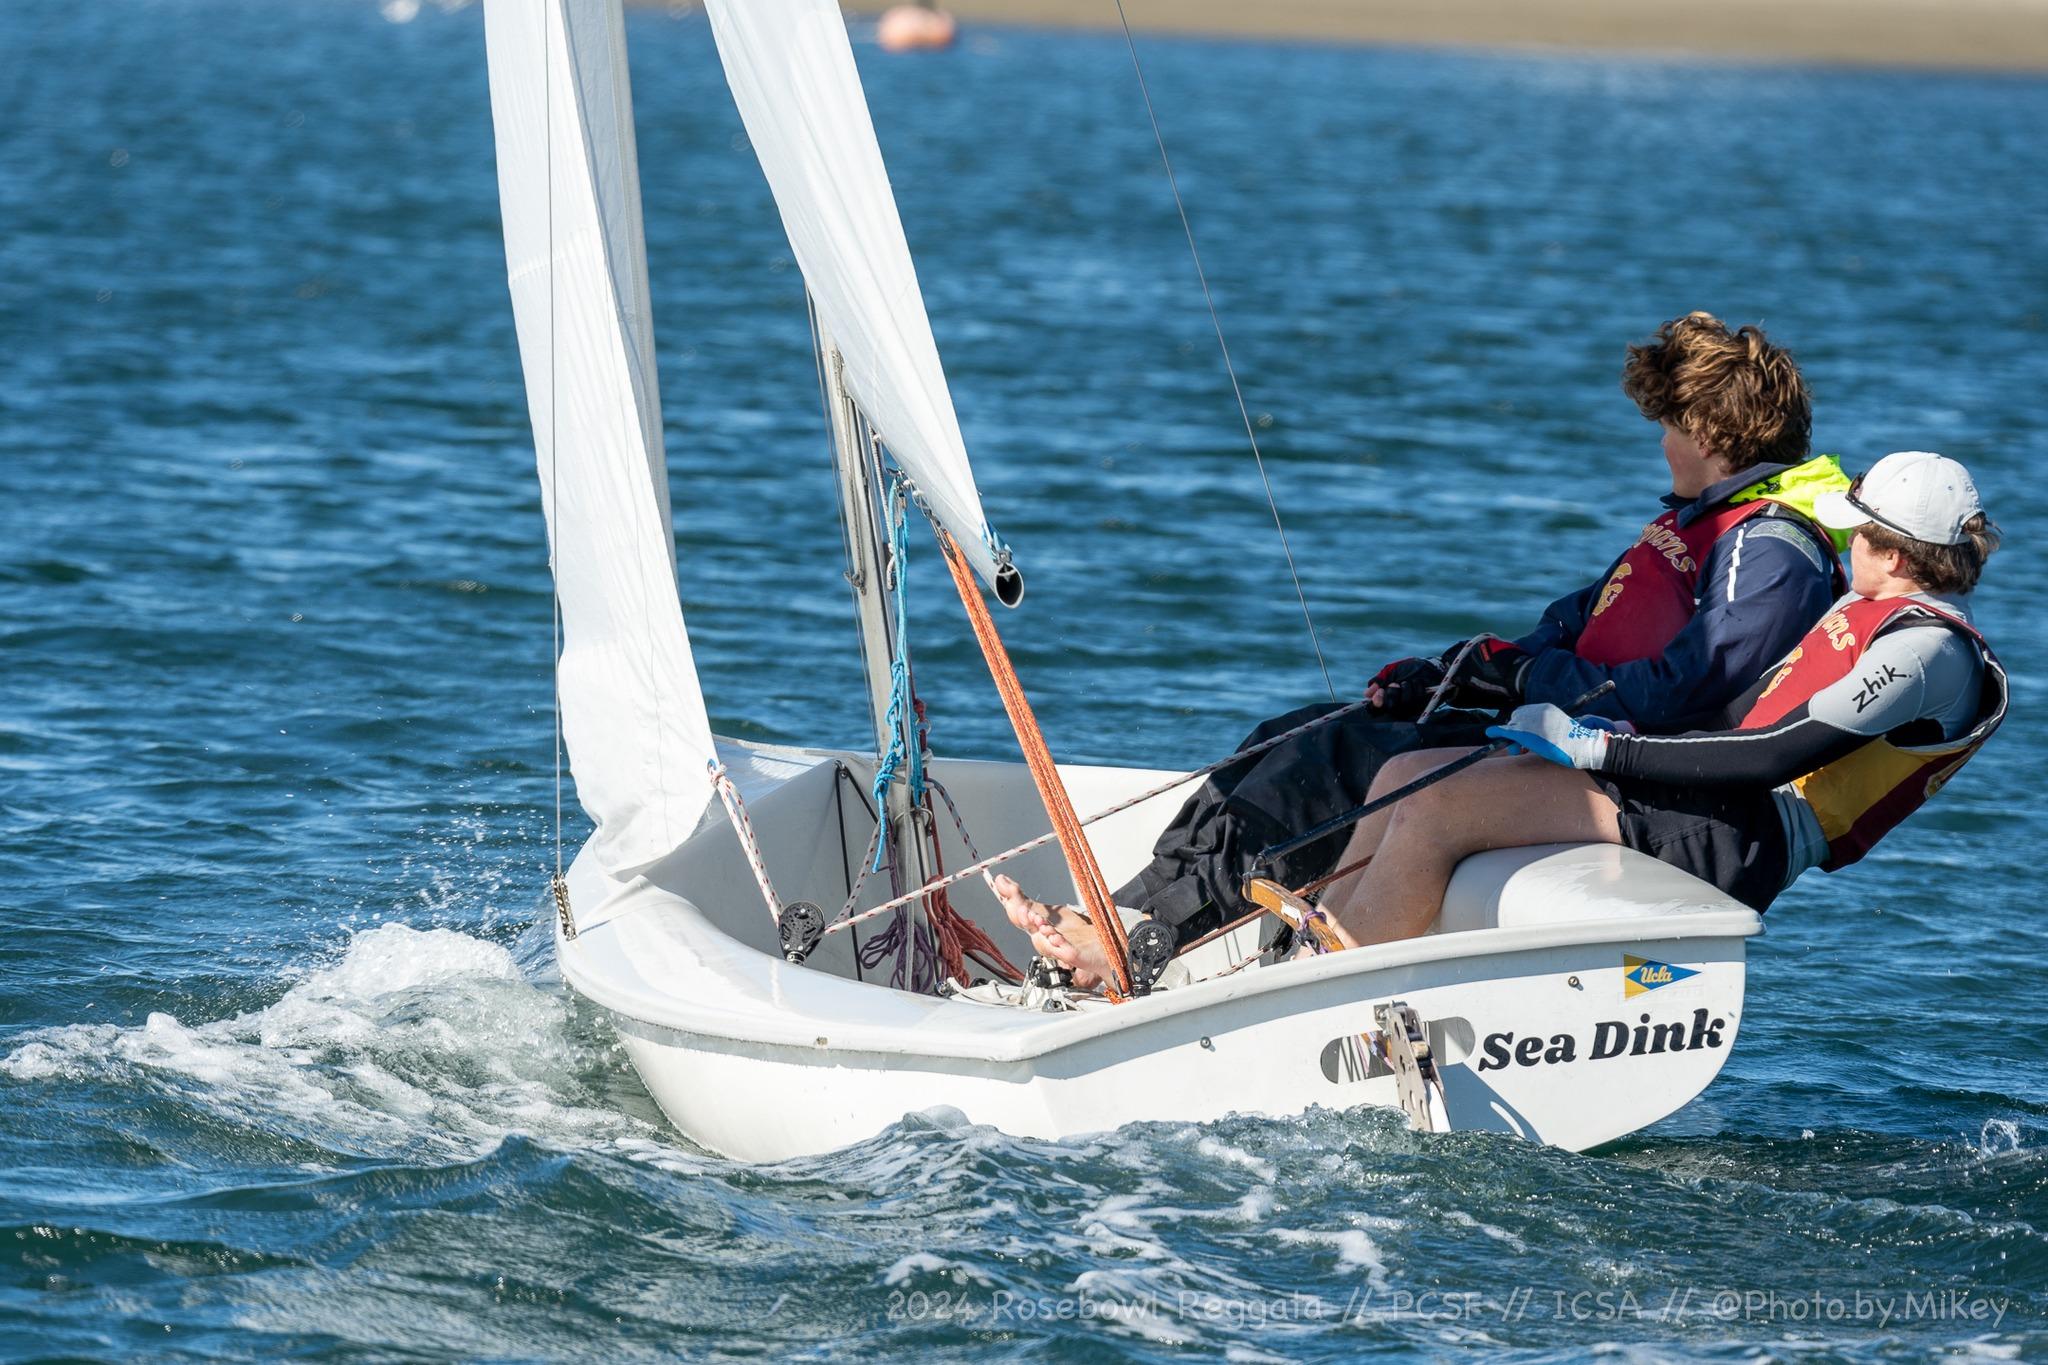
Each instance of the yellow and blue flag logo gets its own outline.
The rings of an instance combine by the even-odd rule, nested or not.
[[[1629,999],[1699,974],[1698,970],[1661,962],[1631,955],[1624,955],[1624,998]]]

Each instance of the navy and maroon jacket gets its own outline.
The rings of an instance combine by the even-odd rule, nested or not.
[[[1616,689],[1590,711],[1630,722],[1646,733],[1688,729],[1688,721],[1723,708],[1787,652],[1845,589],[1836,550],[1821,527],[1790,505],[1754,491],[1807,466],[1764,463],[1711,486],[1692,501],[1666,494],[1666,513],[1646,527],[1642,537],[1591,584],[1550,604],[1537,628],[1514,642],[1533,656],[1520,676],[1525,700],[1565,706],[1609,679]],[[1661,574],[1654,586],[1663,594],[1691,593],[1692,602],[1624,602],[1632,593],[1643,594],[1653,568]],[[1630,622],[1621,632],[1610,625],[1618,617]]]

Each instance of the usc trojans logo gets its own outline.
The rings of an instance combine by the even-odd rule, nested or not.
[[[1854,648],[1857,642],[1856,637],[1851,631],[1845,613],[1837,612],[1829,615],[1822,620],[1819,627],[1828,637],[1834,649],[1840,651]]]
[[[1591,615],[1597,617],[1607,610],[1622,592],[1624,585],[1623,580],[1629,576],[1632,571],[1632,565],[1624,563],[1617,567],[1601,591]]]
[[[1667,560],[1677,572],[1687,575],[1694,573],[1697,567],[1683,539],[1660,520],[1648,524],[1639,538],[1639,544],[1647,543]]]

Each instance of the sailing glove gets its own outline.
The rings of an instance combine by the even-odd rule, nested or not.
[[[1442,663],[1447,667],[1464,651],[1462,661],[1458,662],[1448,700],[1450,704],[1468,709],[1507,711],[1523,702],[1522,679],[1532,656],[1512,642],[1490,635],[1480,637],[1468,647],[1464,641],[1444,652]]]
[[[1377,714],[1398,720],[1411,720],[1420,715],[1432,694],[1441,684],[1445,675],[1444,665],[1440,659],[1412,657],[1390,662],[1374,675],[1367,688],[1367,696]],[[1379,693],[1374,700],[1375,687]]]
[[[1542,703],[1519,706],[1507,722],[1487,728],[1486,736],[1508,742],[1513,752],[1532,754],[1560,765],[1590,771],[1602,769],[1614,733],[1624,731],[1623,724],[1600,717],[1572,717],[1556,705]]]

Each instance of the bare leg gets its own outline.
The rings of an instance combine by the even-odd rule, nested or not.
[[[1377,773],[1368,793],[1368,800],[1376,799],[1472,751],[1467,747],[1409,751],[1390,758]],[[1380,845],[1392,816],[1401,803],[1359,821],[1334,867],[1343,867],[1374,854]],[[1321,904],[1326,907],[1340,906],[1355,898],[1361,885],[1365,870],[1361,869],[1331,884],[1323,893]]]
[[[1354,946],[1393,941],[1421,934],[1441,909],[1444,892],[1459,861],[1480,850],[1556,842],[1620,842],[1616,805],[1585,774],[1530,757],[1500,758],[1487,761],[1395,805],[1371,865],[1359,874],[1346,900],[1322,902],[1337,918],[1340,934]]]

